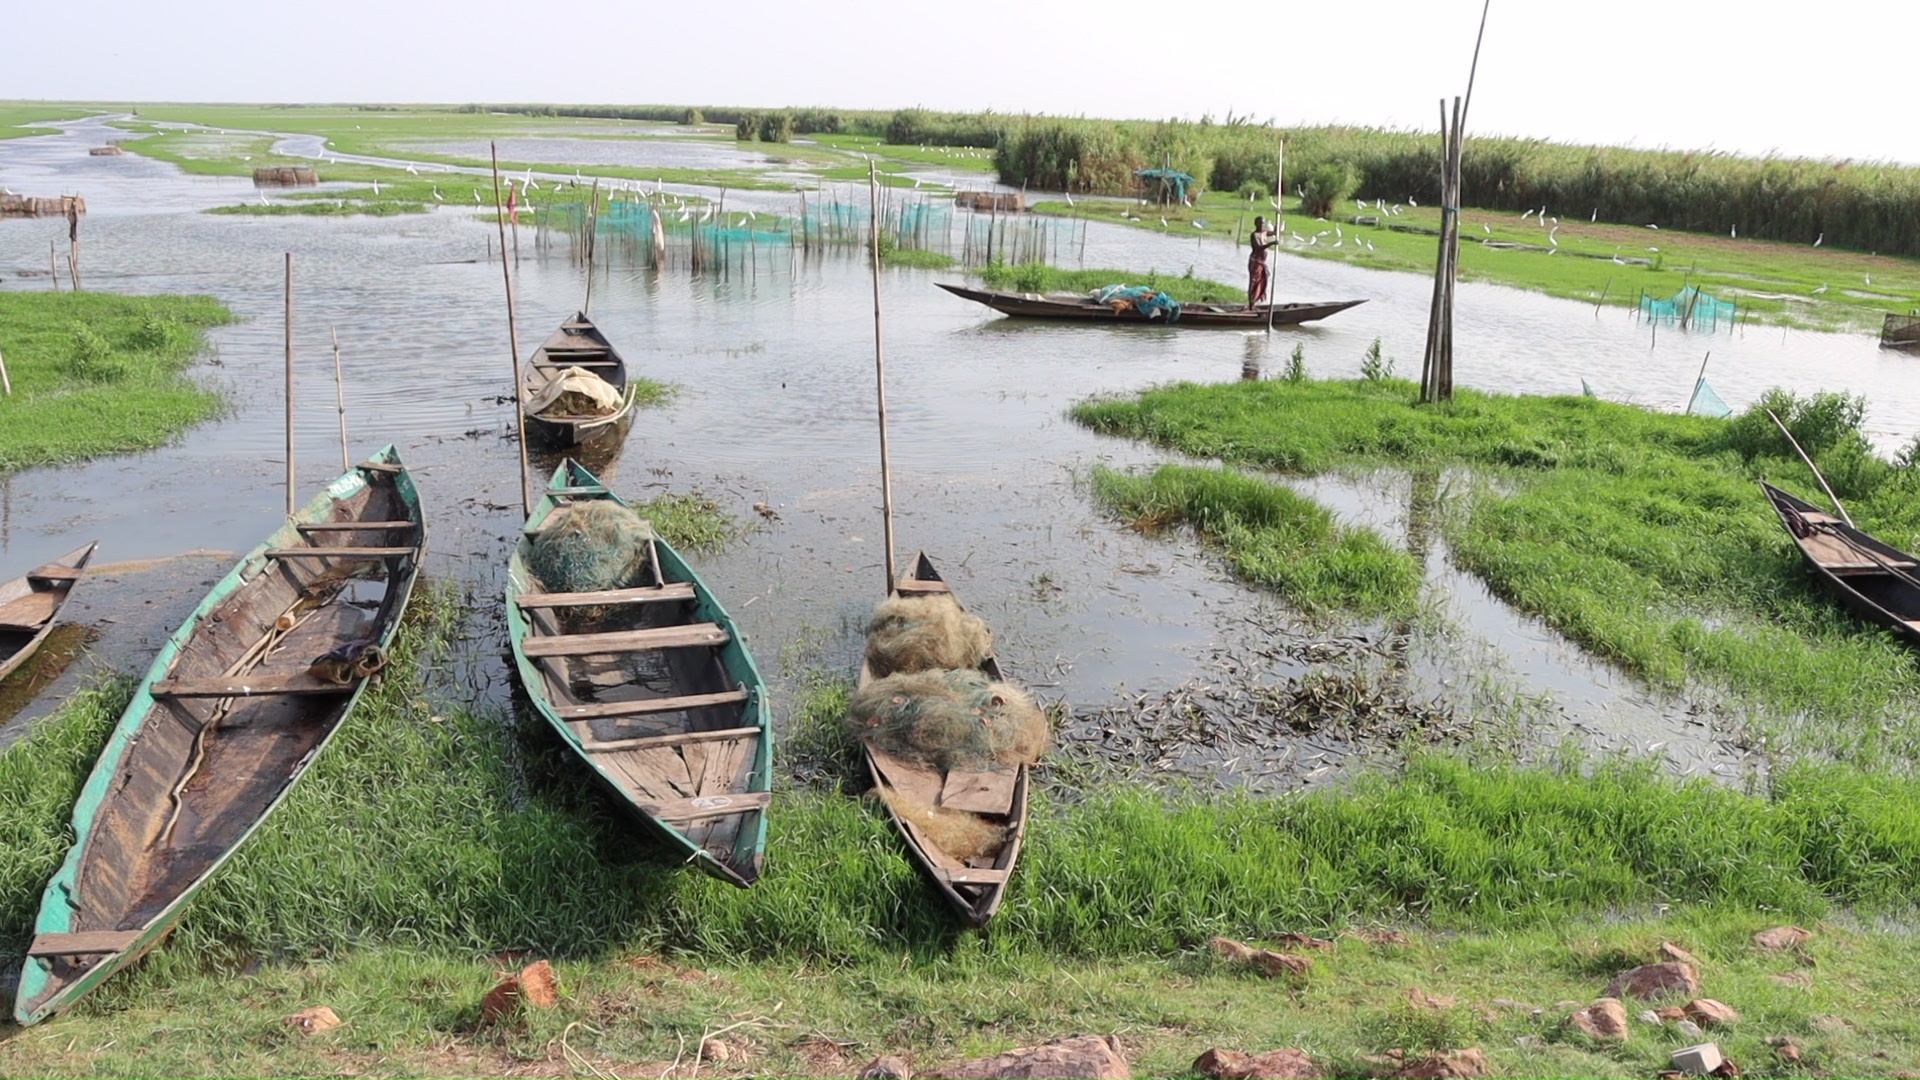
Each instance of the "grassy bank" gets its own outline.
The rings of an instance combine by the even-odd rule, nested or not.
[[[35,122],[54,122],[75,119],[88,115],[91,110],[62,106],[42,106],[20,103],[0,103],[0,140],[56,133],[59,129],[30,126]]]
[[[1153,268],[1145,272],[1104,269],[1067,270],[1036,263],[1010,264],[995,262],[977,271],[989,288],[1023,292],[1084,294],[1092,290],[1115,284],[1143,285],[1163,292],[1182,303],[1246,302],[1245,287],[1194,277],[1190,266],[1183,275],[1163,274]]]
[[[1528,770],[1434,755],[1343,790],[1276,799],[1097,788],[1069,802],[1040,795],[1013,893],[988,934],[964,933],[906,859],[883,814],[867,801],[792,779],[845,752],[829,738],[845,702],[845,682],[819,677],[793,703],[764,880],[734,891],[673,865],[590,784],[541,724],[446,703],[430,678],[465,618],[447,587],[420,590],[385,675],[296,792],[192,904],[176,935],[48,1027],[0,1037],[0,1069],[12,1074],[129,1071],[216,1075],[358,1071],[443,1074],[586,1071],[581,1060],[660,1076],[719,1027],[744,1056],[709,1073],[845,1075],[873,1053],[907,1052],[926,1066],[1073,1031],[1119,1031],[1144,1074],[1175,1075],[1206,1047],[1300,1045],[1349,1076],[1380,1050],[1484,1044],[1502,1071],[1644,1075],[1678,1040],[1648,1027],[1622,1047],[1598,1048],[1563,1030],[1556,1000],[1589,1000],[1611,975],[1676,938],[1703,958],[1708,991],[1749,1016],[1719,1038],[1749,1070],[1766,1067],[1765,1036],[1800,1037],[1822,1067],[1844,1072],[1879,1052],[1914,1057],[1902,987],[1920,948],[1902,923],[1861,924],[1841,910],[1903,912],[1920,881],[1920,782],[1825,765],[1782,769],[1769,797],[1660,778],[1651,768],[1573,761]],[[85,693],[0,757],[0,951],[17,954],[65,835],[71,799],[127,695],[119,685]],[[1415,931],[1407,940],[1355,937],[1316,953],[1310,975],[1275,985],[1211,958],[1211,934],[1261,941],[1385,924]],[[559,1008],[492,1029],[478,1025],[478,1001],[498,969],[536,955],[557,961],[565,997]],[[1745,940],[1766,925],[1832,918],[1801,954],[1763,954]],[[279,1018],[313,1004],[335,1008],[347,1026],[309,1040],[289,1034]],[[1406,1004],[1410,985],[1463,1001],[1431,1010]],[[1772,981],[1802,967],[1802,954],[1818,965],[1804,987]],[[1497,996],[1546,1009],[1488,1009]],[[1818,1016],[1844,1011],[1849,1025],[1828,1030]]]
[[[1814,587],[1753,481],[1763,475],[1797,488],[1804,473],[1762,412],[1726,422],[1663,414],[1587,398],[1508,397],[1462,390],[1450,406],[1417,407],[1411,383],[1313,381],[1164,387],[1133,400],[1088,402],[1074,409],[1075,419],[1097,430],[1147,439],[1197,455],[1306,475],[1332,469],[1469,467],[1488,479],[1444,525],[1454,558],[1520,609],[1539,615],[1588,649],[1662,685],[1699,679],[1751,702],[1749,739],[1766,735],[1779,753],[1831,753],[1868,763],[1920,761],[1920,680],[1910,654],[1886,633],[1866,628]],[[1864,527],[1905,548],[1920,540],[1920,514],[1912,497],[1920,474],[1873,458],[1849,418],[1812,401],[1767,400],[1795,423]]]
[[[13,394],[0,399],[0,470],[10,470],[154,448],[219,412],[220,398],[184,373],[205,346],[204,328],[231,322],[232,314],[212,298],[49,292],[0,292],[0,345],[12,382]]]
[[[1168,465],[1141,476],[1096,466],[1090,479],[1095,500],[1142,532],[1152,533],[1177,525],[1189,525],[1210,543],[1222,549],[1235,572],[1254,583],[1277,590],[1307,612],[1337,608],[1370,615],[1412,609],[1423,575],[1413,557],[1395,548],[1373,529],[1335,525],[1330,512],[1288,488],[1229,470]]]

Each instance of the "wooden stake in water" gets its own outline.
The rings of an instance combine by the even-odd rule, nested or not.
[[[285,425],[286,447],[286,513],[291,518],[295,509],[295,467],[294,412],[295,388],[293,336],[293,256],[288,251],[285,255]]]
[[[338,341],[337,328],[331,328],[336,390],[336,401],[339,431],[342,468],[343,473],[350,468],[347,427],[345,410],[340,346]]]
[[[510,352],[512,371],[509,385],[515,405],[515,417],[518,452],[520,487],[522,496],[523,516],[530,516],[531,508],[523,395],[520,388],[521,366],[517,340],[517,326],[511,264],[503,256],[502,263],[510,341]],[[503,254],[506,249],[506,218],[501,197],[501,183],[498,164],[497,143],[490,143],[497,224],[501,238]]]
[[[1272,260],[1267,293],[1265,300],[1268,306],[1266,333],[1270,336],[1274,325],[1274,309],[1277,293],[1278,241],[1282,233],[1283,179],[1284,149],[1284,139],[1277,140],[1276,178],[1274,199],[1276,210],[1273,232],[1275,243],[1271,256]]]
[[[879,226],[879,188],[876,168],[870,160],[870,236],[869,240],[873,287],[874,309],[877,404],[883,507],[883,540],[885,547],[886,590],[890,593],[894,589],[896,568],[888,438],[881,308]]]
[[[1791,446],[1809,468],[1820,485],[1834,505],[1842,520],[1851,528],[1855,527],[1853,521],[1844,506],[1835,494],[1820,471],[1791,433],[1787,427],[1773,411],[1769,408],[1768,415],[1782,432]]]

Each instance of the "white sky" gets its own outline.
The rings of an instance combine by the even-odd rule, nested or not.
[[[556,5],[478,0],[438,4],[328,0],[309,5],[213,0],[82,0],[81,4],[10,3],[0,33],[0,98],[155,101],[648,103],[991,110],[1151,118],[1236,113],[1288,121],[1434,129],[1440,97],[1464,91],[1480,0],[1373,0],[1367,3],[1101,3],[1091,0],[827,5],[745,0],[709,5],[578,0]],[[1920,31],[1916,0],[1697,0],[1636,5],[1494,0],[1469,130],[1567,141],[1920,162],[1920,132],[1906,59]]]

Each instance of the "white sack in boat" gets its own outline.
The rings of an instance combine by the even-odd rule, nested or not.
[[[608,382],[584,368],[570,367],[556,373],[545,386],[528,404],[529,411],[538,415],[589,416],[609,416],[618,413],[623,403],[622,395]]]

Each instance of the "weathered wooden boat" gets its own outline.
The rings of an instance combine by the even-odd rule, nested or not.
[[[424,550],[425,528],[414,483],[391,446],[331,483],[223,577],[161,649],[116,727],[77,800],[72,819],[76,841],[45,891],[18,987],[15,1016],[23,1024],[36,1023],[72,1002],[155,944],[175,922],[187,901],[286,796],[348,716],[379,665],[406,606]]]
[[[581,312],[570,317],[535,351],[523,368],[521,386],[528,437],[548,445],[565,447],[618,433],[629,418],[635,401],[623,358],[591,319]],[[578,368],[600,378],[619,400],[617,411],[605,415],[567,413],[558,402],[540,411],[535,406],[570,369]]]
[[[959,770],[940,771],[913,764],[863,743],[866,766],[876,788],[891,788],[903,796],[931,807],[950,807],[980,814],[1003,827],[1006,840],[992,857],[975,860],[985,865],[972,865],[948,853],[923,830],[896,811],[891,800],[883,800],[912,857],[946,899],[972,927],[985,926],[1001,904],[1022,845],[1028,814],[1029,765],[1021,764],[1011,769],[974,772]],[[890,596],[909,597],[953,592],[927,555],[921,551],[907,571],[897,577]],[[996,659],[990,654],[979,663],[979,670],[995,682],[1002,678]],[[874,678],[864,661],[858,679],[862,687]]]
[[[534,508],[510,561],[506,601],[510,641],[518,673],[534,706],[570,748],[678,854],[720,879],[743,888],[756,882],[763,866],[772,764],[770,713],[764,683],[733,620],[698,575],[666,540],[648,532],[644,585],[591,592],[548,592],[529,567],[535,537],[585,501],[606,500],[628,505],[571,459],[560,466]]]
[[[0,586],[0,680],[12,674],[36,652],[49,634],[76,581],[81,577],[97,546],[96,541],[81,546]]]
[[[977,302],[1009,316],[1136,325],[1187,327],[1236,327],[1242,329],[1259,329],[1268,325],[1269,308],[1240,305],[1197,303],[1183,304],[1177,321],[1171,322],[1162,317],[1151,318],[1130,308],[1118,309],[1085,296],[1024,293],[972,288],[939,282],[939,287],[958,297]],[[1293,325],[1320,320],[1364,303],[1364,299],[1313,303],[1271,304],[1272,325]]]
[[[1859,616],[1892,630],[1912,645],[1920,646],[1920,559],[1880,541],[1819,508],[1769,484],[1761,482],[1765,494],[1809,566],[1827,588]]]

